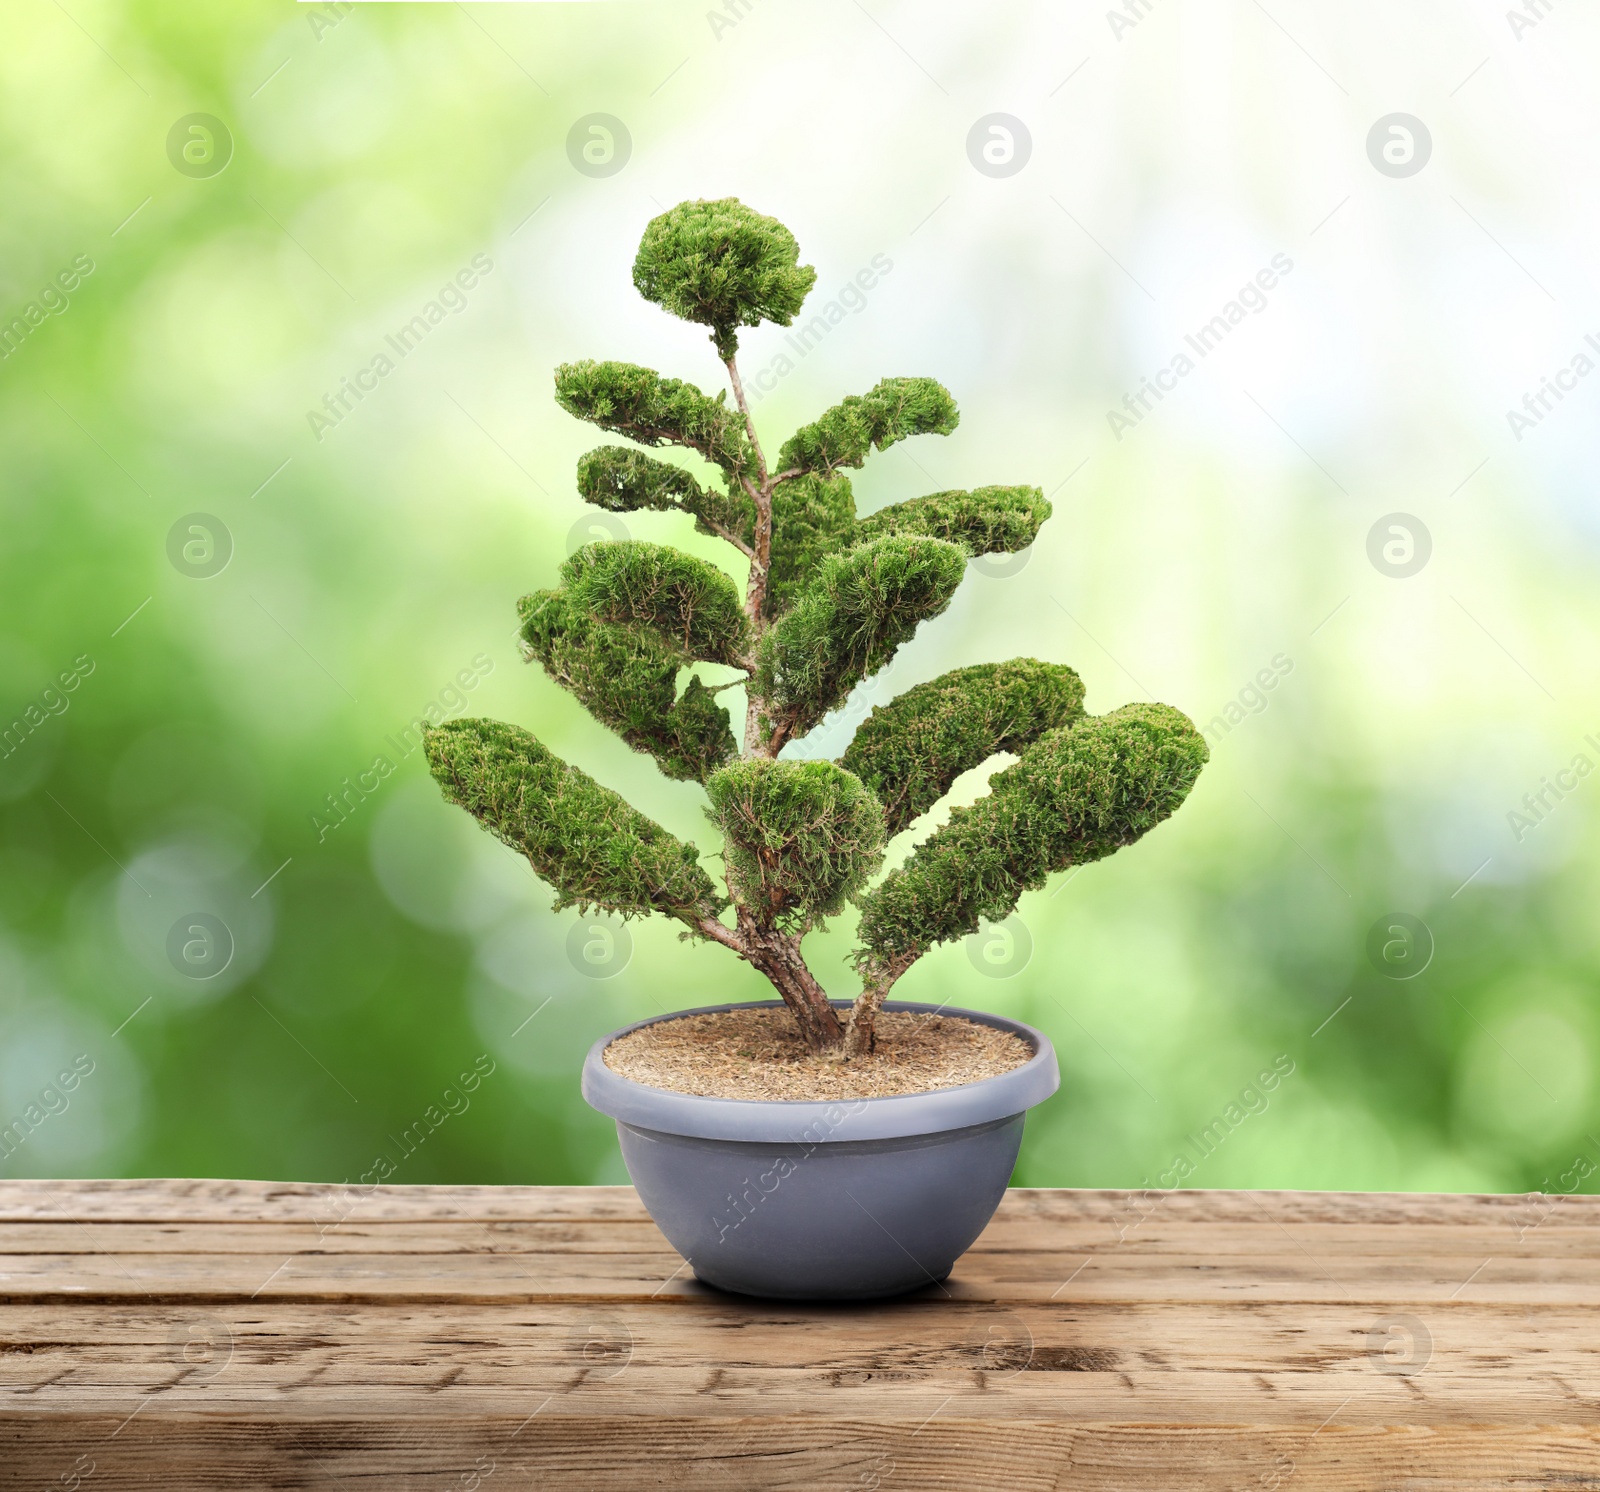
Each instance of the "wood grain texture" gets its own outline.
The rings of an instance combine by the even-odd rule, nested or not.
[[[386,1188],[366,1193],[278,1182],[0,1182],[0,1489],[251,1488],[612,1489],[616,1488],[1110,1490],[1600,1488],[1600,1199],[1193,1192],[1014,1191],[946,1285],[870,1306],[772,1304],[723,1295],[696,1283],[626,1188]]]

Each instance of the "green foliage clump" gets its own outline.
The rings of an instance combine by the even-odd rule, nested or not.
[[[529,732],[501,722],[466,717],[427,730],[424,741],[430,767],[447,800],[466,809],[502,841],[525,855],[538,875],[556,889],[555,909],[600,907],[626,917],[659,911],[694,924],[701,917],[715,917],[726,903],[700,865],[694,845],[683,843],[632,807],[622,797],[551,753]]]
[[[999,752],[1018,753],[1047,732],[1073,723],[1083,716],[1084,685],[1072,668],[1029,658],[959,668],[911,689],[872,712],[860,726],[839,764],[858,776],[884,805],[888,834],[899,833],[946,794],[957,777]]]
[[[775,618],[788,609],[826,558],[872,540],[895,534],[938,538],[960,545],[971,555],[1017,551],[1030,545],[1052,510],[1036,487],[989,487],[968,491],[942,492],[896,504],[858,521],[850,481],[841,471],[828,477],[808,473],[778,485],[773,495],[773,540],[764,615]]]
[[[934,378],[884,378],[867,395],[852,395],[794,433],[780,450],[778,468],[829,475],[840,466],[861,467],[872,447],[881,450],[909,436],[928,433],[947,434],[954,430],[960,417],[953,397]]]
[[[762,759],[731,763],[706,782],[712,817],[724,832],[730,887],[737,904],[779,927],[808,927],[842,910],[847,899],[857,893],[881,863],[885,838],[883,808],[856,776],[830,762]]]
[[[799,246],[792,233],[777,220],[754,211],[735,198],[684,202],[652,220],[645,229],[633,268],[633,283],[642,295],[677,317],[711,327],[718,355],[726,361],[737,353],[737,328],[769,321],[788,327],[816,280],[814,268],[798,265]]]
[[[755,474],[754,459],[740,411],[727,405],[725,392],[713,399],[691,384],[662,376],[654,370],[623,362],[585,360],[560,366],[555,373],[556,400],[568,413],[647,446],[673,443],[695,451],[732,477]]]
[[[976,931],[983,920],[1000,921],[1012,913],[1022,892],[1042,886],[1050,873],[1102,858],[1133,842],[1173,812],[1186,797],[1209,755],[1205,741],[1183,713],[1161,704],[1135,704],[1046,734],[1023,753],[1019,762],[990,778],[989,795],[970,807],[953,809],[949,823],[918,847],[901,866],[861,899],[859,962],[887,964]]]
[[[576,483],[583,499],[611,512],[681,510],[694,516],[700,532],[722,535],[749,547],[754,537],[755,511],[750,496],[738,489],[731,495],[715,488],[705,488],[687,471],[627,447],[601,446],[579,458]]]
[[[990,486],[968,491],[945,491],[913,499],[882,509],[859,522],[855,531],[857,542],[893,533],[926,535],[961,544],[972,555],[1019,551],[1029,546],[1053,510],[1038,488],[1023,486]]]
[[[854,499],[849,479],[841,473],[828,478],[807,474],[779,485],[773,493],[773,533],[764,612],[769,619],[786,611],[824,558],[853,546],[856,524]]]
[[[944,611],[963,577],[968,554],[961,547],[936,539],[892,535],[825,559],[792,607],[764,634],[757,657],[755,685],[778,721],[785,723],[793,735],[803,734],[840,702],[862,678],[884,666],[920,623]]]
[[[676,697],[676,679],[689,658],[654,631],[596,620],[563,591],[542,591],[522,598],[518,605],[523,645],[556,683],[569,690],[598,721],[621,736],[633,749],[649,753],[669,779],[703,781],[737,751],[727,713],[697,678],[691,678],[681,697]]]
[[[574,604],[603,622],[644,625],[658,631],[687,658],[736,665],[747,646],[748,627],[736,583],[717,567],[669,546],[639,541],[598,541],[580,548],[562,567],[561,576]]]

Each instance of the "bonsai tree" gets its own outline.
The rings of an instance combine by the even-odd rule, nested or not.
[[[632,272],[638,291],[676,316],[706,326],[732,390],[715,394],[633,363],[582,361],[557,368],[554,392],[563,409],[633,443],[594,448],[576,466],[580,495],[606,511],[678,510],[746,561],[743,590],[720,568],[669,545],[629,540],[588,543],[562,565],[559,585],[518,602],[525,654],[670,778],[700,781],[723,839],[723,890],[685,844],[515,724],[460,718],[428,731],[426,754],[446,797],[523,855],[557,893],[554,906],[676,918],[690,936],[720,943],[765,975],[785,1001],[809,1047],[848,1059],[873,1051],[875,1016],[893,985],[929,948],[1005,917],[1053,872],[1101,858],[1136,840],[1182,803],[1209,753],[1189,719],[1165,704],[1131,704],[1097,718],[1084,714],[1084,685],[1069,666],[1029,659],[956,668],[871,711],[839,761],[784,759],[783,747],[804,737],[953,597],[971,557],[1026,548],[1052,509],[1030,485],[937,492],[858,517],[848,474],[873,452],[915,435],[951,433],[959,420],[953,396],[932,378],[888,377],[794,432],[769,461],[748,407],[737,362],[739,330],[766,322],[790,326],[816,279],[788,229],[734,199],[682,203],[647,224]],[[806,964],[802,940],[850,902],[859,907],[859,997],[843,1020]],[[873,886],[887,843],[940,801],[958,775],[1003,752],[1019,758]],[[668,445],[693,453],[718,473],[710,482],[639,450]],[[713,689],[681,672],[698,661],[733,666],[741,676]],[[746,705],[739,735],[717,695],[742,684]]]

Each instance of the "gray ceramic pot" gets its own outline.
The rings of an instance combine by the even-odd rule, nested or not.
[[[727,1290],[759,1296],[805,1299],[867,1298],[900,1293],[942,1280],[986,1225],[1005,1191],[1018,1153],[1026,1110],[1053,1095],[1060,1082],[1050,1040],[1033,1027],[989,1014],[907,1002],[889,1002],[886,1009],[960,1016],[1023,1036],[1036,1054],[1020,1068],[979,1082],[922,1094],[837,1102],[727,1100],[694,1096],[639,1084],[606,1067],[602,1053],[612,1040],[655,1021],[640,1022],[597,1041],[585,1060],[581,1093],[594,1108],[614,1118],[628,1171],[651,1217],[703,1281]],[[769,1001],[705,1007],[676,1015],[779,1005]]]

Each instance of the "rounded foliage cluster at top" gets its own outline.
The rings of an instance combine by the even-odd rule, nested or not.
[[[802,926],[838,912],[880,866],[886,837],[882,806],[855,775],[827,761],[756,759],[728,764],[705,782],[713,817],[725,834],[725,854],[738,901],[783,926]]]
[[[737,350],[736,328],[768,320],[787,327],[815,282],[815,269],[798,264],[799,247],[793,235],[776,219],[757,213],[735,198],[681,203],[647,224],[633,268],[633,282],[641,294],[678,317],[710,326],[720,357],[731,358]]]

